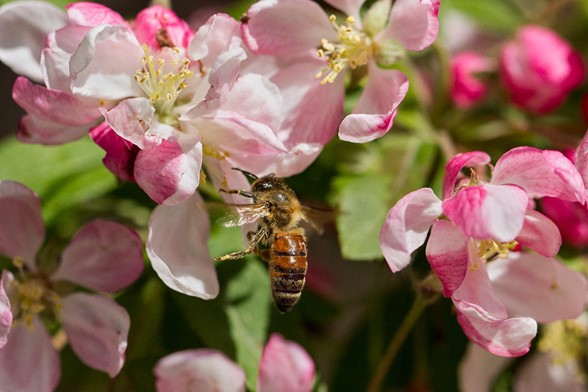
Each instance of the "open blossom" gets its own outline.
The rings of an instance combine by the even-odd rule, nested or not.
[[[0,181],[0,254],[11,259],[18,271],[14,274],[7,270],[3,270],[0,291],[0,375],[3,389],[17,391],[53,391],[60,379],[59,355],[52,343],[52,338],[43,323],[48,322],[53,326],[60,323],[72,349],[80,359],[90,367],[103,371],[114,377],[123,366],[130,321],[127,311],[108,296],[77,291],[61,294],[60,287],[65,282],[100,292],[115,292],[129,285],[136,280],[143,270],[142,246],[140,238],[135,232],[120,224],[103,220],[95,220],[84,225],[74,236],[61,255],[61,262],[56,270],[49,272],[38,261],[37,254],[44,240],[45,235],[38,196],[22,184],[9,181]],[[31,364],[38,364],[32,372]]]
[[[463,52],[456,55],[452,60],[452,67],[453,81],[451,91],[451,97],[457,106],[463,108],[467,108],[474,105],[485,97],[488,91],[488,85],[476,74],[486,72],[493,71],[493,66],[491,60],[483,55],[473,52]]]
[[[409,265],[412,252],[422,245],[431,231],[426,248],[426,257],[442,285],[444,295],[451,298],[458,311],[458,321],[470,339],[496,355],[513,356],[525,354],[536,331],[536,323],[577,316],[583,308],[587,287],[584,277],[552,258],[559,250],[561,239],[556,225],[542,214],[529,208],[532,199],[548,196],[585,203],[584,186],[581,176],[571,162],[558,151],[543,151],[529,147],[518,147],[504,154],[497,162],[489,182],[483,182],[473,169],[470,178],[459,181],[460,171],[465,167],[475,167],[488,164],[491,158],[483,152],[470,152],[457,155],[447,163],[441,201],[429,187],[417,190],[402,198],[389,212],[380,234],[381,249],[392,271],[397,271]],[[520,252],[521,247],[530,249],[537,253]]]
[[[512,101],[520,107],[533,113],[544,114],[553,110],[565,101],[570,91],[579,86],[585,75],[585,66],[579,53],[575,51],[573,47],[554,32],[544,27],[529,25],[520,29],[515,37],[503,45],[500,56],[500,70],[503,83]]]
[[[295,91],[296,97],[319,103],[326,110],[313,114],[315,121],[321,124],[340,121],[335,116],[341,112],[345,90],[343,73],[354,70],[356,77],[367,70],[368,78],[363,92],[352,114],[348,115],[339,126],[339,137],[343,140],[354,142],[366,142],[382,136],[391,128],[398,107],[407,92],[408,84],[406,76],[397,70],[386,69],[404,55],[405,50],[419,51],[430,45],[437,37],[439,0],[404,0],[392,2],[388,0],[377,1],[361,18],[360,11],[363,1],[348,1],[332,0],[327,2],[349,16],[343,21],[338,21],[334,15],[329,18],[318,4],[309,0],[263,0],[256,3],[248,10],[242,26],[243,37],[250,50],[255,53],[280,57],[289,68],[273,78],[292,84],[291,80],[299,80]]]
[[[218,351],[209,349],[195,349],[177,352],[169,355],[159,360],[154,369],[156,380],[156,387],[158,392],[213,392],[244,392],[246,388],[244,371],[236,364],[222,353]],[[284,339],[280,334],[272,334],[264,348],[260,364],[256,390],[260,392],[270,392],[274,391],[289,392],[306,392],[311,391],[315,373],[314,363],[306,351],[297,343]]]

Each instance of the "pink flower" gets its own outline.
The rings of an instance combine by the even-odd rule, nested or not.
[[[245,375],[242,369],[222,353],[218,351],[209,349],[196,349],[177,352],[169,355],[159,360],[154,369],[157,392],[177,392],[189,390],[197,384],[198,391],[241,392],[246,390]],[[273,334],[268,341],[264,349],[259,367],[259,373],[256,391],[307,392],[311,390],[315,373],[315,369],[313,361],[304,349],[296,343],[285,339],[280,334]]]
[[[481,100],[486,96],[488,89],[487,84],[476,74],[486,72],[492,71],[493,67],[490,59],[474,52],[463,52],[452,58],[452,66],[453,82],[451,90],[451,97],[457,106],[463,108],[471,107]]]
[[[408,89],[407,77],[398,71],[386,69],[404,55],[405,50],[422,50],[433,42],[437,34],[439,0],[415,1],[377,2],[360,18],[360,11],[363,1],[352,1],[330,0],[329,4],[349,15],[344,23],[338,23],[333,15],[330,19],[316,2],[305,0],[287,0],[283,1],[263,0],[254,4],[247,13],[242,28],[243,37],[250,50],[257,54],[276,56],[283,62],[279,76],[281,82],[293,86],[295,80],[298,85],[293,92],[300,102],[307,102],[295,116],[308,116],[310,105],[320,105],[322,109],[312,116],[315,123],[330,124],[338,121],[344,96],[344,78],[337,75],[347,70],[367,69],[369,77],[363,92],[352,114],[346,117],[339,127],[339,137],[343,140],[354,142],[365,142],[381,137],[390,129],[398,107]],[[323,46],[319,51],[317,56],[316,48]]]
[[[468,180],[457,181],[462,168],[487,165],[491,158],[483,152],[471,152],[457,155],[447,163],[443,187],[443,200],[438,199],[429,187],[412,192],[400,200],[389,212],[380,234],[381,249],[392,271],[397,271],[409,265],[412,252],[424,243],[430,230],[426,251],[427,260],[443,285],[443,294],[453,300],[459,313],[457,319],[470,339],[497,355],[512,356],[525,354],[536,331],[535,319],[546,321],[562,316],[575,317],[582,309],[584,302],[582,293],[587,289],[585,280],[578,274],[569,270],[552,258],[559,250],[561,238],[555,224],[538,212],[528,208],[532,198],[548,196],[584,203],[585,199],[582,178],[571,162],[557,151],[543,151],[529,147],[518,147],[504,154],[495,165],[490,182],[482,182],[474,170]],[[492,278],[491,270],[496,269],[509,271],[516,268],[506,276],[517,277],[521,298],[558,298],[558,304],[550,307],[545,300],[538,310],[532,305],[511,311],[516,306],[515,295],[509,296],[503,303],[496,288],[498,277]],[[536,277],[530,260],[546,265]],[[521,246],[534,250],[538,255],[515,252]],[[530,294],[523,294],[527,288]]]
[[[0,254],[12,259],[19,272],[14,275],[7,270],[3,270],[0,294],[0,376],[5,390],[53,391],[60,379],[59,355],[52,344],[50,335],[41,320],[49,320],[53,323],[60,321],[72,349],[80,359],[90,367],[103,371],[114,377],[123,365],[130,320],[127,311],[107,296],[82,292],[75,292],[64,295],[60,294],[57,282],[68,282],[92,290],[104,292],[115,292],[129,285],[138,278],[144,267],[141,240],[135,232],[117,223],[101,220],[95,220],[83,226],[74,236],[62,253],[59,267],[50,273],[37,263],[37,255],[45,236],[39,199],[32,191],[21,184],[9,181],[0,181]],[[30,372],[31,363],[37,364],[34,372]]]
[[[512,101],[520,107],[533,113],[544,114],[553,110],[565,100],[569,92],[578,86],[583,81],[585,74],[585,66],[579,54],[566,42],[551,30],[538,26],[525,26],[519,30],[515,38],[505,43],[501,49],[500,62],[500,69],[503,83]]]

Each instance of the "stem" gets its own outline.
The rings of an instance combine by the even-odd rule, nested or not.
[[[393,337],[388,347],[386,352],[381,360],[371,381],[367,388],[367,392],[380,392],[381,386],[396,355],[413,327],[423,311],[429,303],[422,295],[418,294],[411,308]]]

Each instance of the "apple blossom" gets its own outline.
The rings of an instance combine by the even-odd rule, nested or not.
[[[570,91],[579,86],[585,75],[585,66],[579,53],[568,43],[551,30],[539,26],[529,25],[521,28],[513,39],[505,43],[502,47],[500,55],[500,71],[503,83],[512,101],[520,107],[533,113],[542,114],[550,112],[564,102]]]
[[[61,254],[61,262],[55,271],[47,271],[44,265],[39,264],[37,255],[45,237],[39,199],[32,191],[20,183],[9,181],[0,181],[0,253],[10,258],[17,269],[15,274],[7,270],[3,270],[0,294],[0,344],[0,377],[5,390],[48,391],[54,390],[60,378],[59,356],[52,344],[51,338],[43,323],[60,323],[74,352],[88,366],[106,372],[113,378],[123,366],[130,320],[127,311],[107,296],[80,291],[61,293],[62,281],[81,286],[87,289],[103,292],[115,292],[129,285],[136,280],[143,270],[142,244],[140,239],[134,231],[118,223],[101,220],[95,220],[86,224],[77,232]],[[34,372],[30,372],[31,363],[38,364]]]
[[[484,98],[488,91],[488,87],[486,83],[475,74],[479,73],[488,72],[494,70],[490,59],[480,54],[473,52],[463,52],[456,55],[452,60],[452,65],[453,82],[451,90],[451,98],[459,108],[467,108],[472,106]]]
[[[288,68],[288,75],[280,74],[283,79],[298,79],[297,96],[308,96],[314,103],[313,94],[322,99],[321,106],[327,109],[314,114],[317,123],[330,123],[339,119],[327,117],[339,114],[345,91],[343,77],[338,76],[348,69],[356,72],[356,77],[361,77],[361,72],[367,71],[369,75],[365,88],[352,114],[348,115],[339,126],[339,137],[343,140],[354,142],[365,142],[381,137],[390,129],[398,107],[408,90],[408,79],[400,71],[387,69],[404,55],[405,50],[422,50],[431,44],[437,36],[439,1],[396,1],[382,0],[375,2],[362,18],[359,11],[364,1],[346,1],[332,0],[327,3],[349,15],[341,24],[334,15],[328,17],[319,5],[309,0],[261,0],[251,6],[244,19],[242,30],[244,40],[250,50],[257,54],[276,56],[289,60],[285,64],[297,64]],[[319,84],[327,85],[321,89]]]
[[[464,331],[471,340],[497,355],[510,356],[522,355],[528,351],[530,341],[536,333],[536,319],[544,322],[564,317],[576,317],[583,307],[585,295],[577,294],[587,291],[586,282],[580,274],[571,271],[552,258],[559,250],[561,239],[556,225],[542,214],[529,208],[532,198],[550,196],[570,201],[585,202],[584,187],[581,176],[571,162],[559,152],[520,146],[505,153],[497,162],[489,182],[483,182],[477,172],[472,169],[470,179],[460,179],[460,171],[465,167],[476,167],[489,164],[491,158],[481,151],[458,154],[447,163],[441,201],[429,187],[417,190],[402,198],[389,212],[380,233],[380,243],[383,254],[393,272],[403,269],[409,264],[412,252],[421,246],[430,235],[426,248],[426,257],[443,286],[443,294],[452,299],[458,311],[458,320]],[[493,278],[491,272],[495,269],[500,269],[519,283],[509,282],[508,286],[519,286],[521,296],[511,295],[502,301],[497,286],[498,276]],[[537,275],[531,260],[545,265]],[[536,255],[518,252],[522,247],[536,251]],[[529,305],[511,310],[524,298]],[[530,303],[532,297],[540,303],[536,307]]]

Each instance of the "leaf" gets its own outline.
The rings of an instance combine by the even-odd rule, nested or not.
[[[479,24],[483,28],[504,33],[510,33],[516,30],[520,26],[525,23],[524,15],[508,1],[504,0],[484,1],[460,0],[444,0],[441,9],[441,13],[448,9],[452,8],[462,12]],[[440,19],[444,18],[441,14]]]

